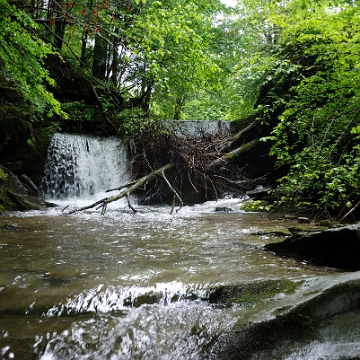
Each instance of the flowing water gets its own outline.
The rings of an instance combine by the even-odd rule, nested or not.
[[[95,210],[68,215],[61,211],[66,206],[80,206],[103,196],[102,191],[127,181],[126,160],[115,157],[107,166],[98,148],[102,148],[110,157],[124,145],[114,140],[105,142],[95,139],[58,134],[49,150],[49,158],[42,187],[47,197],[60,206],[44,211],[34,211],[8,214],[0,218],[0,357],[4,359],[206,359],[208,350],[219,335],[228,329],[240,318],[246,316],[247,309],[239,306],[221,308],[209,303],[209,294],[220,285],[283,277],[296,279],[331,274],[336,270],[314,266],[291,259],[279,257],[261,250],[261,245],[270,240],[269,236],[253,235],[257,230],[275,225],[262,214],[246,213],[240,210],[238,199],[230,199],[182,208],[178,213],[170,214],[170,207],[145,207],[134,204],[139,212],[133,213],[122,200],[111,204],[104,216]],[[227,207],[230,212],[215,212],[216,207]]]

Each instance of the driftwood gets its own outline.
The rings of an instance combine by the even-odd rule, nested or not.
[[[206,166],[206,169],[209,170],[213,168],[221,165],[230,161],[248,151],[257,144],[258,144],[259,140],[260,139],[255,139],[245,144],[244,144],[239,147],[216,159]]]
[[[355,211],[360,205],[360,201],[358,201],[356,205],[351,208],[342,218],[340,221],[340,223],[343,223],[347,217]]]
[[[175,165],[172,163],[168,163],[168,164],[137,180],[128,184],[119,187],[119,188],[108,190],[109,191],[126,188],[124,187],[129,186],[129,187],[119,194],[115,196],[109,197],[104,198],[96,202],[86,206],[76,209],[69,211],[69,214],[93,208],[97,206],[96,210],[97,209],[102,208],[101,214],[103,214],[106,212],[107,206],[110,203],[118,200],[126,196],[128,201],[128,206],[135,212],[137,211],[131,206],[129,198],[130,194],[145,184],[153,178],[158,175],[162,176],[169,187],[176,197],[180,200],[181,206],[177,211],[179,211],[183,204],[180,196],[171,185],[167,179],[165,175],[165,171],[173,167]]]
[[[124,188],[126,188],[135,184],[138,181],[133,181],[131,182],[130,182],[126,184],[124,184],[116,188],[106,190],[105,192],[106,192],[117,191],[115,190],[119,191]]]
[[[256,179],[252,180],[247,180],[233,181],[229,179],[222,176],[217,175],[213,175],[213,178],[221,180],[228,184],[231,187],[235,189],[237,189],[244,193],[248,190],[251,185],[248,184],[255,184]]]
[[[258,122],[256,121],[254,121],[244,128],[242,129],[236,134],[232,137],[227,140],[222,146],[220,150],[223,151],[226,149],[232,148],[235,144],[236,143],[243,139],[248,133],[250,131],[254,129],[258,124]]]
[[[197,200],[203,201],[216,199],[230,191],[235,194],[243,194],[254,188],[258,181],[264,181],[262,177],[254,178],[244,171],[245,167],[240,168],[235,160],[251,149],[259,143],[259,139],[248,140],[257,124],[253,122],[240,131],[235,135],[230,137],[220,133],[214,135],[204,134],[200,137],[188,137],[180,138],[165,131],[161,132],[155,127],[153,137],[150,130],[148,136],[136,137],[132,139],[130,170],[132,179],[138,179],[106,191],[118,191],[117,195],[104,198],[92,204],[68,212],[69,214],[93,208],[100,209],[103,215],[106,211],[108,203],[110,203],[126,197],[129,208],[134,212],[137,212],[130,202],[130,195],[144,188],[144,184],[151,184],[141,202],[163,201],[172,202],[171,213],[175,207],[175,202],[180,205],[179,211],[183,205],[180,191],[184,190],[183,195],[190,201]],[[163,192],[164,187],[169,187],[173,200],[167,192]],[[191,194],[192,188],[195,196]],[[174,189],[180,189],[179,193]]]

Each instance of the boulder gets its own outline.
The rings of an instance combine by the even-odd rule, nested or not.
[[[355,224],[313,233],[300,233],[290,237],[281,242],[275,243],[270,243],[264,246],[265,250],[273,252],[277,254],[293,257],[308,261],[319,265],[354,271],[360,270],[360,225]]]
[[[219,336],[210,350],[207,359],[216,360],[224,360],[287,359],[330,359],[335,360],[346,359],[351,360],[359,359],[359,348],[360,290],[360,283],[359,272],[305,280],[296,286],[291,286],[291,282],[287,280],[283,289],[281,285],[272,287],[270,282],[265,282],[259,289],[269,287],[272,294],[276,294],[276,289],[281,293],[268,300],[264,299],[257,304],[249,303],[254,309],[260,309],[258,314],[254,311],[253,315],[241,317],[233,327]],[[220,302],[224,304],[233,302],[234,291],[221,292]],[[255,292],[255,299],[258,300],[257,295],[262,293]],[[278,280],[279,285],[285,280]],[[271,284],[276,285],[275,279]],[[247,306],[243,302],[240,306]],[[234,296],[239,296],[237,291]]]
[[[46,208],[48,204],[42,199],[37,196],[37,189],[30,179],[25,176],[21,177],[25,182],[25,184],[21,182],[19,178],[8,169],[0,165],[0,212],[7,210],[40,210]]]

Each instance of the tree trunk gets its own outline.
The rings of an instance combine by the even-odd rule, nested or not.
[[[240,130],[237,134],[232,137],[221,147],[221,151],[225,150],[227,148],[232,148],[235,144],[236,143],[243,139],[246,135],[258,125],[258,121],[254,121],[244,128]]]
[[[185,96],[180,96],[182,97],[178,97],[176,100],[174,115],[174,120],[181,120],[181,115],[185,105]]]
[[[87,48],[88,30],[86,29],[84,29],[82,34],[81,45],[81,55],[80,60],[81,60],[80,65],[81,67],[85,66],[82,64],[86,63],[86,58],[87,60],[86,53]]]
[[[65,34],[65,30],[67,23],[61,20],[57,20],[56,22],[55,20],[55,26],[54,33],[57,35],[54,40],[54,46],[59,50],[63,49],[62,48],[64,36]]]
[[[209,170],[213,168],[221,165],[230,161],[244,153],[248,151],[257,144],[258,144],[259,140],[260,139],[255,139],[243,145],[242,145],[210,163],[210,164],[206,166],[206,169]]]
[[[106,76],[107,62],[107,54],[108,48],[106,40],[102,37],[99,34],[95,36],[95,41],[93,57],[93,61],[92,72],[93,76],[100,80],[105,80]]]

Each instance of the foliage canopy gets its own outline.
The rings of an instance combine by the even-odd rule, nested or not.
[[[2,83],[6,83],[15,89],[18,93],[23,94],[28,102],[32,105],[32,111],[39,113],[40,116],[56,114],[63,115],[60,109],[60,103],[54,99],[53,94],[44,87],[47,85],[54,86],[54,80],[50,77],[49,72],[44,66],[44,61],[47,56],[55,53],[51,46],[43,41],[37,36],[38,26],[25,11],[20,9],[4,0],[0,0],[0,60],[1,68],[0,75]]]
[[[271,135],[264,139],[273,141],[271,153],[277,157],[279,165],[288,165],[290,170],[280,183],[288,195],[285,199],[295,199],[301,207],[315,206],[321,211],[331,215],[343,215],[359,201],[360,193],[359,161],[360,99],[359,85],[360,77],[359,53],[360,47],[360,11],[356,5],[337,2],[336,4],[312,2],[307,2],[307,7],[299,11],[300,1],[289,1],[283,9],[272,13],[271,22],[276,31],[276,44],[266,62],[261,63],[261,68],[264,73],[264,80],[258,101],[259,118],[272,126]]]

